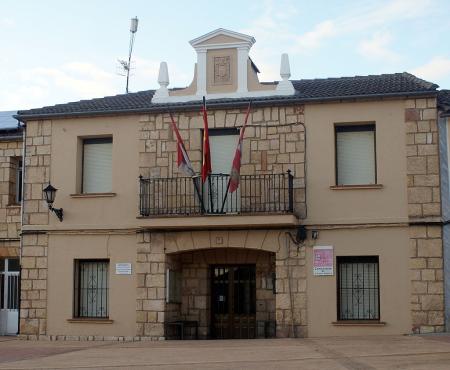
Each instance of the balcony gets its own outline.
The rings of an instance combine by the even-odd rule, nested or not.
[[[203,185],[199,177],[147,178],[140,177],[140,216],[155,218],[165,216],[193,216],[216,215],[239,215],[278,214],[289,215],[293,214],[294,206],[293,175],[289,172],[278,174],[241,175],[239,188],[233,194],[227,191],[229,175],[219,174],[212,174]]]

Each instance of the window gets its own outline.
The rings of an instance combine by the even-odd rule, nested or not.
[[[240,209],[240,205],[238,199],[240,199],[239,194],[240,189],[237,190],[236,195],[232,196],[228,195],[224,205],[223,202],[227,192],[228,175],[230,172],[239,137],[239,131],[233,128],[226,129],[215,129],[209,130],[210,142],[212,175],[208,184],[208,189],[204,198],[205,206],[209,212],[222,212],[222,206],[225,213],[233,211],[237,213]],[[211,184],[211,189],[209,189],[209,184]]]
[[[11,157],[10,160],[9,193],[9,204],[20,204],[22,199],[22,157]]]
[[[74,295],[74,317],[85,318],[109,318],[109,313],[108,309],[109,303],[108,291],[109,289],[109,260],[75,260]]]
[[[166,274],[166,303],[181,303],[181,286],[182,278],[181,271],[174,270],[170,269],[167,269]]]
[[[16,200],[16,203],[20,204],[22,200],[22,177],[23,169],[22,158],[18,159],[18,165],[16,171],[16,192],[15,196]]]
[[[336,147],[336,185],[340,186],[345,185],[360,185],[377,184],[376,174],[375,124],[368,124],[366,125],[348,125],[335,127]]]
[[[337,257],[337,268],[338,272],[337,276],[338,292],[338,320],[379,320],[380,316],[379,311],[379,269],[378,256],[366,256],[362,257]]]
[[[83,139],[83,155],[82,178],[82,193],[107,193],[112,191],[112,138],[97,138],[93,139]]]

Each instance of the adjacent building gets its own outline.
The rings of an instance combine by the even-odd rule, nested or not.
[[[17,120],[13,118],[17,111],[0,112],[0,215],[0,334],[5,335],[17,334],[18,330],[19,308],[19,301],[20,239],[21,216],[23,152],[23,134]]]
[[[21,290],[20,335],[30,339],[111,339],[134,340],[174,338],[247,338],[401,334],[445,331],[443,248],[444,212],[441,205],[442,185],[448,194],[448,184],[442,180],[444,163],[439,160],[438,86],[407,73],[291,81],[287,55],[281,56],[281,81],[262,84],[258,79],[258,68],[248,55],[255,38],[220,28],[190,42],[198,55],[192,83],[185,89],[169,89],[168,65],[161,63],[158,89],[21,111],[16,116],[25,126],[24,192],[21,261]],[[177,143],[168,112],[172,113],[195,171],[200,174],[204,123],[200,112],[202,96],[206,97],[213,173],[204,183],[199,176],[187,177],[177,167]],[[241,184],[235,193],[226,192],[231,165],[249,101],[252,107],[242,145]],[[42,190],[50,184],[58,189],[50,211]]]

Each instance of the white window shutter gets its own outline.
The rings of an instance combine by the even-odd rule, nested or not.
[[[375,184],[376,180],[375,173],[376,173],[375,164],[375,132],[372,130],[368,131],[345,131],[336,133],[337,176],[337,185],[356,185]]]
[[[233,160],[239,137],[239,135],[218,135],[210,136],[210,144],[211,156],[212,172],[215,174],[223,173],[221,174],[229,174],[231,169]]]
[[[106,193],[112,191],[112,142],[97,142],[93,141],[92,143],[86,142],[84,144],[83,169],[83,193]]]

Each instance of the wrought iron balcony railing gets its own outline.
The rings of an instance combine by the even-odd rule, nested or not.
[[[240,176],[240,186],[235,192],[227,194],[227,187],[230,175],[220,174],[213,174],[202,184],[200,177],[147,178],[140,177],[140,216],[188,215],[217,214],[286,213],[293,213],[293,175],[289,172],[278,174],[244,175]]]

